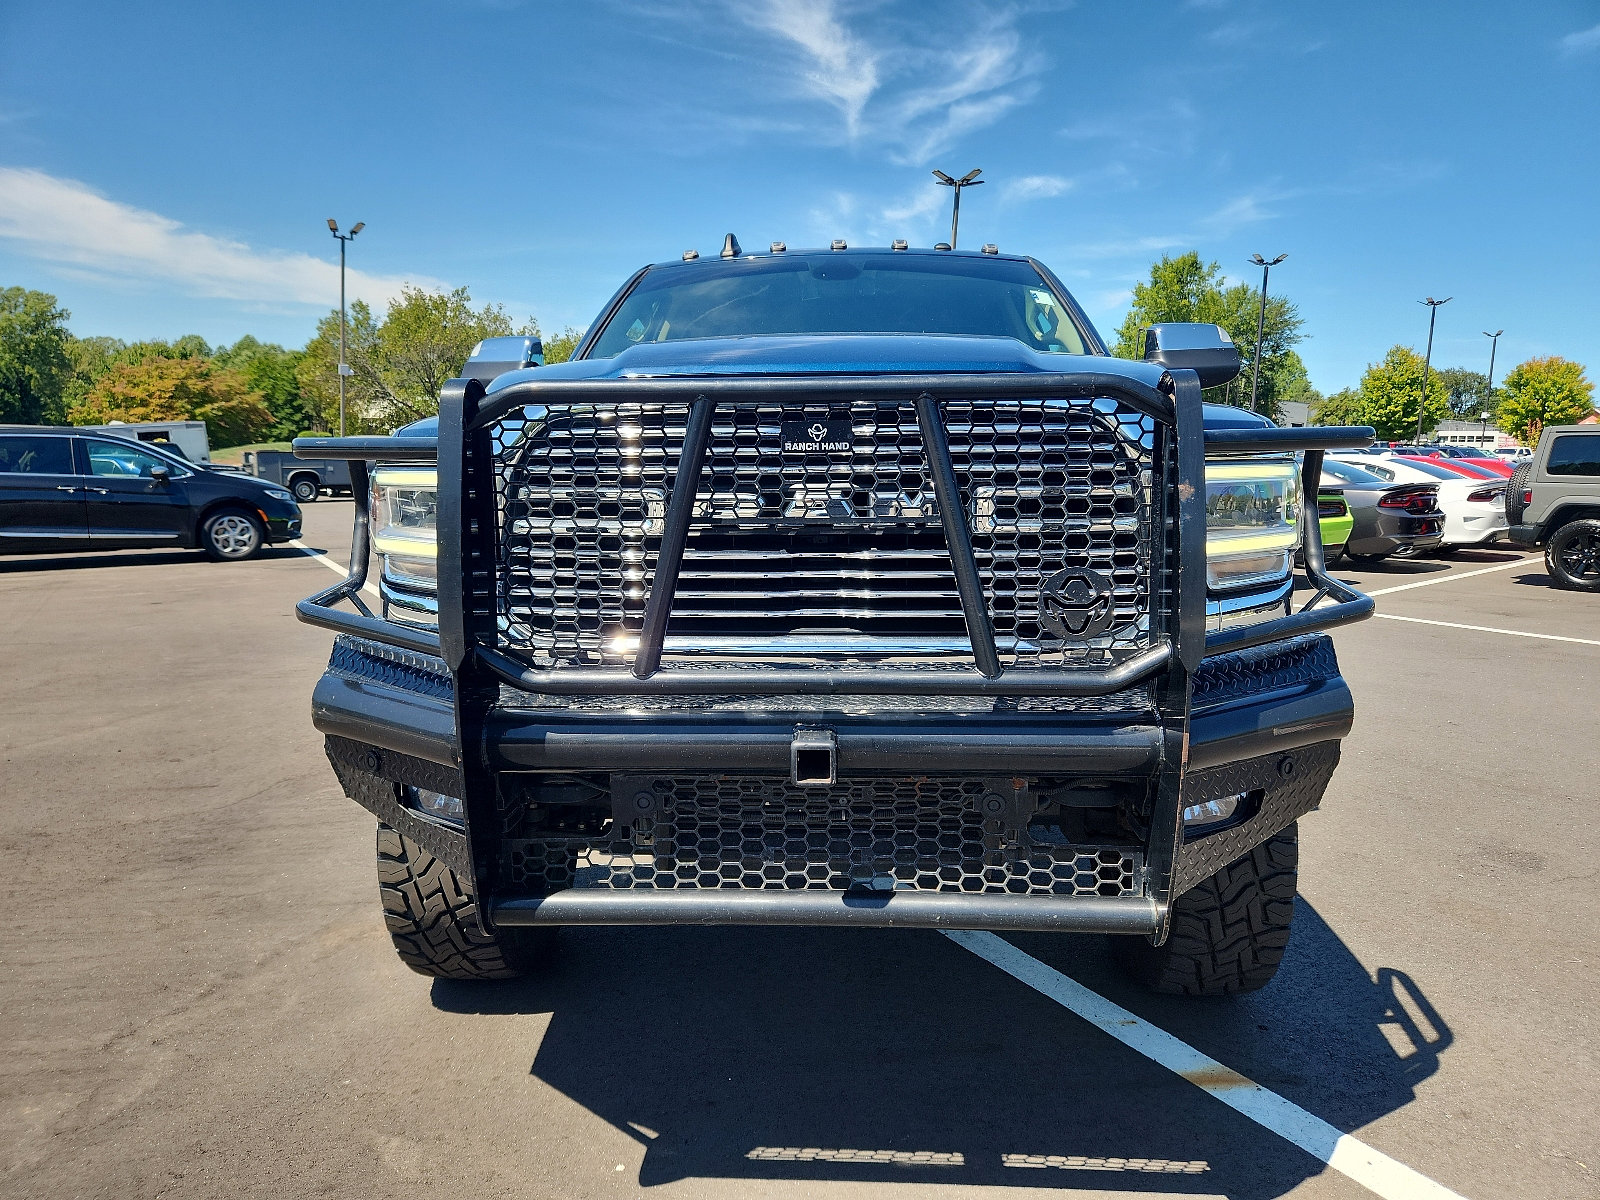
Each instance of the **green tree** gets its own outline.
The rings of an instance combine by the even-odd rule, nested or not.
[[[483,338],[519,332],[501,306],[490,304],[474,309],[466,287],[446,293],[408,287],[391,303],[381,324],[375,321],[369,308],[359,301],[351,306],[347,332],[346,360],[354,373],[347,380],[347,428],[352,432],[381,430],[436,413],[442,384],[458,376],[474,345]],[[298,371],[300,387],[319,428],[333,428],[337,420],[338,313],[334,312],[320,322],[316,335],[307,346]],[[537,325],[529,322],[521,332],[537,333]]]
[[[58,306],[55,295],[10,286],[0,290],[0,422],[29,424],[58,423],[65,418],[64,388],[73,371],[68,349],[73,338],[65,325],[71,314]]]
[[[119,362],[129,347],[121,340],[104,335],[72,339],[67,349],[72,372],[64,386],[63,397],[66,408],[70,409],[83,401],[89,390],[97,380]]]
[[[1499,392],[1498,418],[1501,428],[1525,444],[1535,441],[1544,426],[1576,423],[1594,414],[1593,387],[1582,365],[1559,357],[1552,356],[1527,360],[1508,373]]]
[[[1361,380],[1360,392],[1365,424],[1371,425],[1382,439],[1409,441],[1417,436],[1419,404],[1421,400],[1424,369],[1424,358],[1408,347],[1397,345],[1390,349],[1381,363],[1369,365]],[[1449,415],[1448,391],[1438,375],[1430,372],[1427,383],[1427,397],[1423,409],[1422,430],[1425,435]]]
[[[1436,373],[1447,389],[1450,412],[1454,418],[1465,420],[1477,420],[1482,413],[1491,412],[1488,379],[1485,374],[1460,367],[1439,368]]]
[[[1217,324],[1227,331],[1240,351],[1241,374],[1232,384],[1206,390],[1206,400],[1248,406],[1254,361],[1257,353],[1256,338],[1261,292],[1245,282],[1223,287],[1219,262],[1203,263],[1197,252],[1191,251],[1176,257],[1166,256],[1152,265],[1149,280],[1135,285],[1132,307],[1119,329],[1113,353],[1120,357],[1137,359],[1143,357],[1143,328],[1158,322],[1197,322]],[[1268,296],[1260,350],[1261,364],[1258,399],[1259,409],[1276,420],[1281,418],[1279,382],[1294,383],[1295,373],[1284,358],[1303,337],[1297,307],[1282,296]]]
[[[1330,395],[1312,408],[1312,424],[1323,426],[1361,426],[1369,424],[1365,402],[1357,390],[1346,388]]]
[[[569,361],[583,335],[580,331],[569,325],[560,333],[553,336],[541,336],[545,364],[549,365]]]
[[[218,448],[259,441],[274,421],[259,393],[252,391],[241,372],[215,366],[209,359],[198,357],[170,358],[155,356],[142,363],[118,363],[99,377],[81,402],[68,413],[74,424],[87,425],[123,421],[201,420],[206,423],[209,442]]]
[[[279,345],[260,342],[251,335],[246,335],[231,346],[217,348],[212,360],[217,366],[238,371],[244,378],[249,389],[259,394],[274,418],[273,426],[263,435],[269,440],[290,440],[309,426],[306,402],[301,390],[297,369],[304,352],[287,350]]]
[[[1286,350],[1271,366],[1272,385],[1271,394],[1278,408],[1291,403],[1302,403],[1313,409],[1323,401],[1323,395],[1310,382],[1308,373],[1299,355],[1294,350]]]

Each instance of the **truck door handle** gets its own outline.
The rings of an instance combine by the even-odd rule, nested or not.
[[[55,490],[70,492],[75,492],[81,490],[79,487],[71,485],[57,485]]]
[[[104,495],[110,493],[110,489],[97,487],[85,488],[85,490],[91,492]]]

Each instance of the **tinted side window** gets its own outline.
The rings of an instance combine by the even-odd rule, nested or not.
[[[1552,475],[1583,476],[1600,477],[1600,434],[1594,435],[1568,435],[1554,439],[1546,466],[1547,472]]]
[[[130,447],[91,440],[87,443],[92,474],[98,476],[116,476],[149,477],[153,469],[160,468],[172,473],[173,467],[165,460]]]
[[[71,439],[66,437],[0,436],[0,473],[73,475]]]

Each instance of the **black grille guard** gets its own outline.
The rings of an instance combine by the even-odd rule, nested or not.
[[[887,911],[818,900],[829,912],[791,912],[778,900],[655,899],[683,913],[664,920],[782,923],[781,909],[803,923],[897,923],[892,916],[922,904],[930,908],[908,924],[983,923],[989,928],[1120,928],[1164,938],[1179,836],[1192,676],[1204,657],[1318,632],[1371,616],[1373,601],[1327,573],[1317,520],[1304,522],[1304,571],[1314,592],[1297,611],[1259,623],[1206,633],[1205,456],[1303,452],[1303,495],[1317,495],[1324,451],[1370,445],[1372,429],[1346,427],[1205,431],[1198,375],[1172,369],[1155,386],[1103,371],[1020,374],[526,381],[488,397],[477,380],[453,380],[442,390],[438,439],[397,437],[299,438],[293,445],[300,456],[349,459],[356,512],[348,577],[296,605],[300,620],[342,633],[441,657],[452,675],[467,862],[486,902],[479,911],[516,923],[529,920],[509,897],[495,903],[494,870],[499,826],[488,738],[502,683],[529,693],[631,696],[717,694],[1097,696],[1150,682],[1161,726],[1148,850],[1148,891],[1136,901],[1087,903],[1081,899],[1013,898],[1036,918],[998,911],[950,917],[970,896],[891,900]],[[661,668],[661,652],[713,415],[719,405],[866,395],[914,403],[972,650],[972,667]],[[1153,563],[1166,604],[1151,603],[1151,646],[1109,668],[1002,668],[974,561],[971,524],[958,494],[940,402],[969,397],[992,399],[1108,397],[1148,415],[1157,423],[1160,552]],[[492,425],[521,406],[603,402],[607,399],[687,403],[690,414],[633,667],[534,667],[497,647],[494,596],[496,565]],[[373,462],[438,464],[438,634],[382,620],[360,598],[371,552],[369,466]],[[558,893],[574,920],[607,920],[603,910],[585,918],[587,899],[571,891]],[[619,900],[604,898],[630,923],[641,915]]]

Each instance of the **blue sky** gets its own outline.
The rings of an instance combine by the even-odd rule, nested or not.
[[[928,0],[522,3],[77,4],[0,0],[0,281],[57,293],[79,334],[232,340],[245,333],[298,346],[337,298],[336,249],[324,219],[368,223],[352,250],[352,291],[380,302],[403,282],[460,285],[550,329],[585,324],[631,269],[737,233],[746,247],[945,238],[949,195],[928,173],[983,168],[986,182],[963,199],[963,245],[991,241],[1050,263],[1108,334],[1154,256],[1194,248],[1244,279],[1250,252],[1291,255],[1272,277],[1307,319],[1302,353],[1319,388],[1347,386],[1394,341],[1423,345],[1427,295],[1456,297],[1440,311],[1434,362],[1485,369],[1488,331],[1504,327],[1496,373],[1529,356],[1556,353],[1600,367],[1600,2],[1497,4],[1027,3]]]

